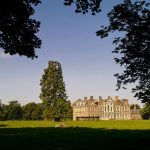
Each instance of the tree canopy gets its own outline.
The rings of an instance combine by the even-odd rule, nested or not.
[[[6,117],[7,115],[7,120],[12,120],[21,119],[22,118],[22,114],[21,105],[17,102],[19,101],[10,101],[8,106],[7,107],[6,111],[7,109],[7,114]]]
[[[76,6],[75,12],[77,13],[81,13],[85,14],[89,12],[90,11],[92,15],[96,15],[95,14],[100,12],[101,10],[100,5],[102,1],[103,0],[64,0],[64,5],[69,6],[73,4],[77,5]]]
[[[36,108],[37,106],[35,102],[30,102],[32,103],[29,103],[25,105],[22,107],[23,113],[23,119],[27,120],[31,120],[32,118],[32,114]]]
[[[40,3],[40,0],[2,0],[0,4],[0,48],[4,49],[4,53],[11,54],[9,55],[19,54],[20,56],[24,55],[30,58],[34,58],[38,56],[34,53],[36,48],[40,48],[41,44],[41,40],[36,36],[36,34],[39,30],[40,24],[40,22],[33,19],[31,17],[35,12],[33,7],[35,4],[35,6]]]

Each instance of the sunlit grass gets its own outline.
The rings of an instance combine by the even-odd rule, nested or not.
[[[62,122],[44,121],[0,121],[0,126],[3,125],[5,125],[5,128],[14,128],[31,127],[31,128],[38,127],[55,127],[56,124],[65,124],[67,128],[68,127],[80,127],[97,128],[115,129],[146,129],[150,129],[150,120],[110,120],[106,121],[72,121]]]
[[[150,120],[110,120],[106,121],[80,121],[70,122],[69,121],[68,126],[72,126],[70,125],[75,126],[83,127],[98,128],[114,129],[143,129],[141,130],[146,129],[150,129]]]
[[[4,125],[2,124],[7,125],[4,127],[9,128],[16,128],[29,127],[33,128],[36,127],[34,128],[39,127],[54,127],[56,123],[51,121],[0,121],[0,125]]]

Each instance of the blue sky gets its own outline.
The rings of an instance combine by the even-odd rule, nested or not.
[[[0,98],[3,103],[7,103],[12,100],[18,100],[21,104],[25,104],[32,101],[41,102],[39,98],[40,90],[40,80],[43,73],[43,69],[46,68],[49,60],[55,60],[59,61],[62,65],[64,80],[69,98],[72,102],[79,98],[83,98],[85,96],[92,96],[96,97],[101,96],[104,98],[117,95],[121,98],[128,98],[130,103],[140,103],[133,96],[131,92],[131,86],[128,86],[128,90],[121,90],[116,92],[116,78],[112,75],[121,71],[123,69],[118,65],[116,65],[113,59],[115,55],[111,53],[114,47],[112,44],[113,35],[105,39],[101,40],[95,33],[99,28],[103,24],[107,24],[108,22],[106,14],[112,6],[122,0],[104,0],[102,6],[103,12],[95,16],[78,14],[74,13],[74,7],[65,7],[63,4],[63,0],[43,0],[42,4],[36,7],[36,11],[35,18],[41,21],[41,26],[40,31],[38,35],[42,40],[42,45],[41,49],[37,50],[38,58],[33,60],[29,59],[25,57],[13,56],[7,56],[1,53],[0,58],[0,67],[1,71],[0,78]]]

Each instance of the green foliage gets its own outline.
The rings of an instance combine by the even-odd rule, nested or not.
[[[42,104],[37,104],[35,109],[32,111],[31,118],[33,120],[39,120],[43,119],[43,111],[44,109]]]
[[[42,119],[43,111],[44,110],[43,105],[39,103],[39,104],[34,103],[36,102],[32,102],[27,104],[23,106],[22,105],[23,117],[22,116],[23,120],[41,120]]]
[[[136,104],[132,104],[130,107],[130,109],[134,109],[135,106],[136,109],[140,109],[140,105]]]
[[[44,108],[42,103],[37,104],[34,102],[29,103],[23,106],[19,106],[21,105],[17,102],[19,101],[11,101],[10,100],[9,105],[5,105],[1,103],[1,100],[0,103],[0,120],[39,120],[43,119],[43,114]]]
[[[99,12],[101,11],[100,6],[100,5],[102,1],[103,0],[64,0],[64,5],[69,6],[73,4],[77,5],[76,6],[75,12],[77,13],[81,13],[85,14],[89,12],[90,10],[91,12],[91,14],[94,15]]]
[[[1,100],[0,102],[0,120],[6,120],[7,119],[8,111],[8,106],[1,103]]]
[[[0,110],[0,121],[3,121],[5,117],[5,116]]]
[[[68,120],[72,119],[72,109],[70,101],[65,101],[61,99],[62,100],[57,100],[54,106],[50,106],[46,109],[44,110],[43,115],[44,118],[49,119],[56,121],[64,120]]]
[[[8,106],[7,107],[7,120],[15,120],[23,118],[22,117],[22,112],[20,104],[19,105],[18,101],[10,101]]]
[[[5,117],[3,108],[3,104],[1,103],[1,99],[0,101],[0,120],[4,120]]]
[[[2,0],[0,4],[0,47],[5,50],[3,51],[11,55],[18,54],[21,56],[23,55],[29,57],[29,58],[33,58],[37,57],[35,53],[35,48],[40,48],[41,42],[41,41],[36,35],[36,34],[39,30],[40,22],[33,19],[31,17],[35,12],[33,6],[38,4],[42,1],[38,0]]]
[[[6,106],[2,104],[0,99],[0,121],[2,121],[6,119],[5,108],[4,107]]]
[[[26,120],[30,120],[33,118],[31,117],[33,112],[36,108],[36,103],[34,102],[30,102],[32,103],[29,103],[25,105],[22,107],[23,115],[23,119]]]
[[[31,102],[23,106],[19,106],[21,105],[17,102],[19,101],[11,101],[10,100],[9,105],[5,105],[1,103],[1,99],[0,101],[0,120],[42,120],[43,118],[43,114],[44,108],[42,103],[40,103],[36,104],[35,102]]]
[[[144,107],[141,111],[141,115],[143,119],[150,119],[150,104],[148,103],[147,102],[144,106]]]
[[[60,120],[62,117],[66,117],[70,111],[70,106],[71,104],[67,101],[67,97],[65,87],[65,83],[64,85],[63,79],[61,65],[59,62],[55,61],[49,61],[48,64],[48,68],[46,69],[44,69],[44,73],[40,82],[41,88],[40,99],[42,100],[44,107],[45,105],[45,110],[43,113],[43,117],[46,118],[56,118],[56,120]]]
[[[46,107],[48,108],[44,109],[43,114],[43,118],[46,120],[53,120],[52,111],[52,107]]]
[[[55,102],[59,99],[61,99],[66,100],[67,98],[65,87],[65,85],[63,81],[63,79],[61,65],[59,62],[53,61],[49,61],[48,64],[48,68],[46,69],[44,69],[44,74],[42,75],[42,79],[40,81],[41,89],[40,98],[46,106],[51,106],[55,105]]]

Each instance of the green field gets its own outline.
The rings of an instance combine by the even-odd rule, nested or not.
[[[143,120],[135,121],[134,120],[128,121],[115,121],[80,121],[62,122],[56,123],[58,122],[42,121],[0,121],[0,150],[59,150],[120,150],[124,149],[129,150],[150,150],[150,121]],[[54,125],[64,123],[67,127],[60,128],[56,128]]]

